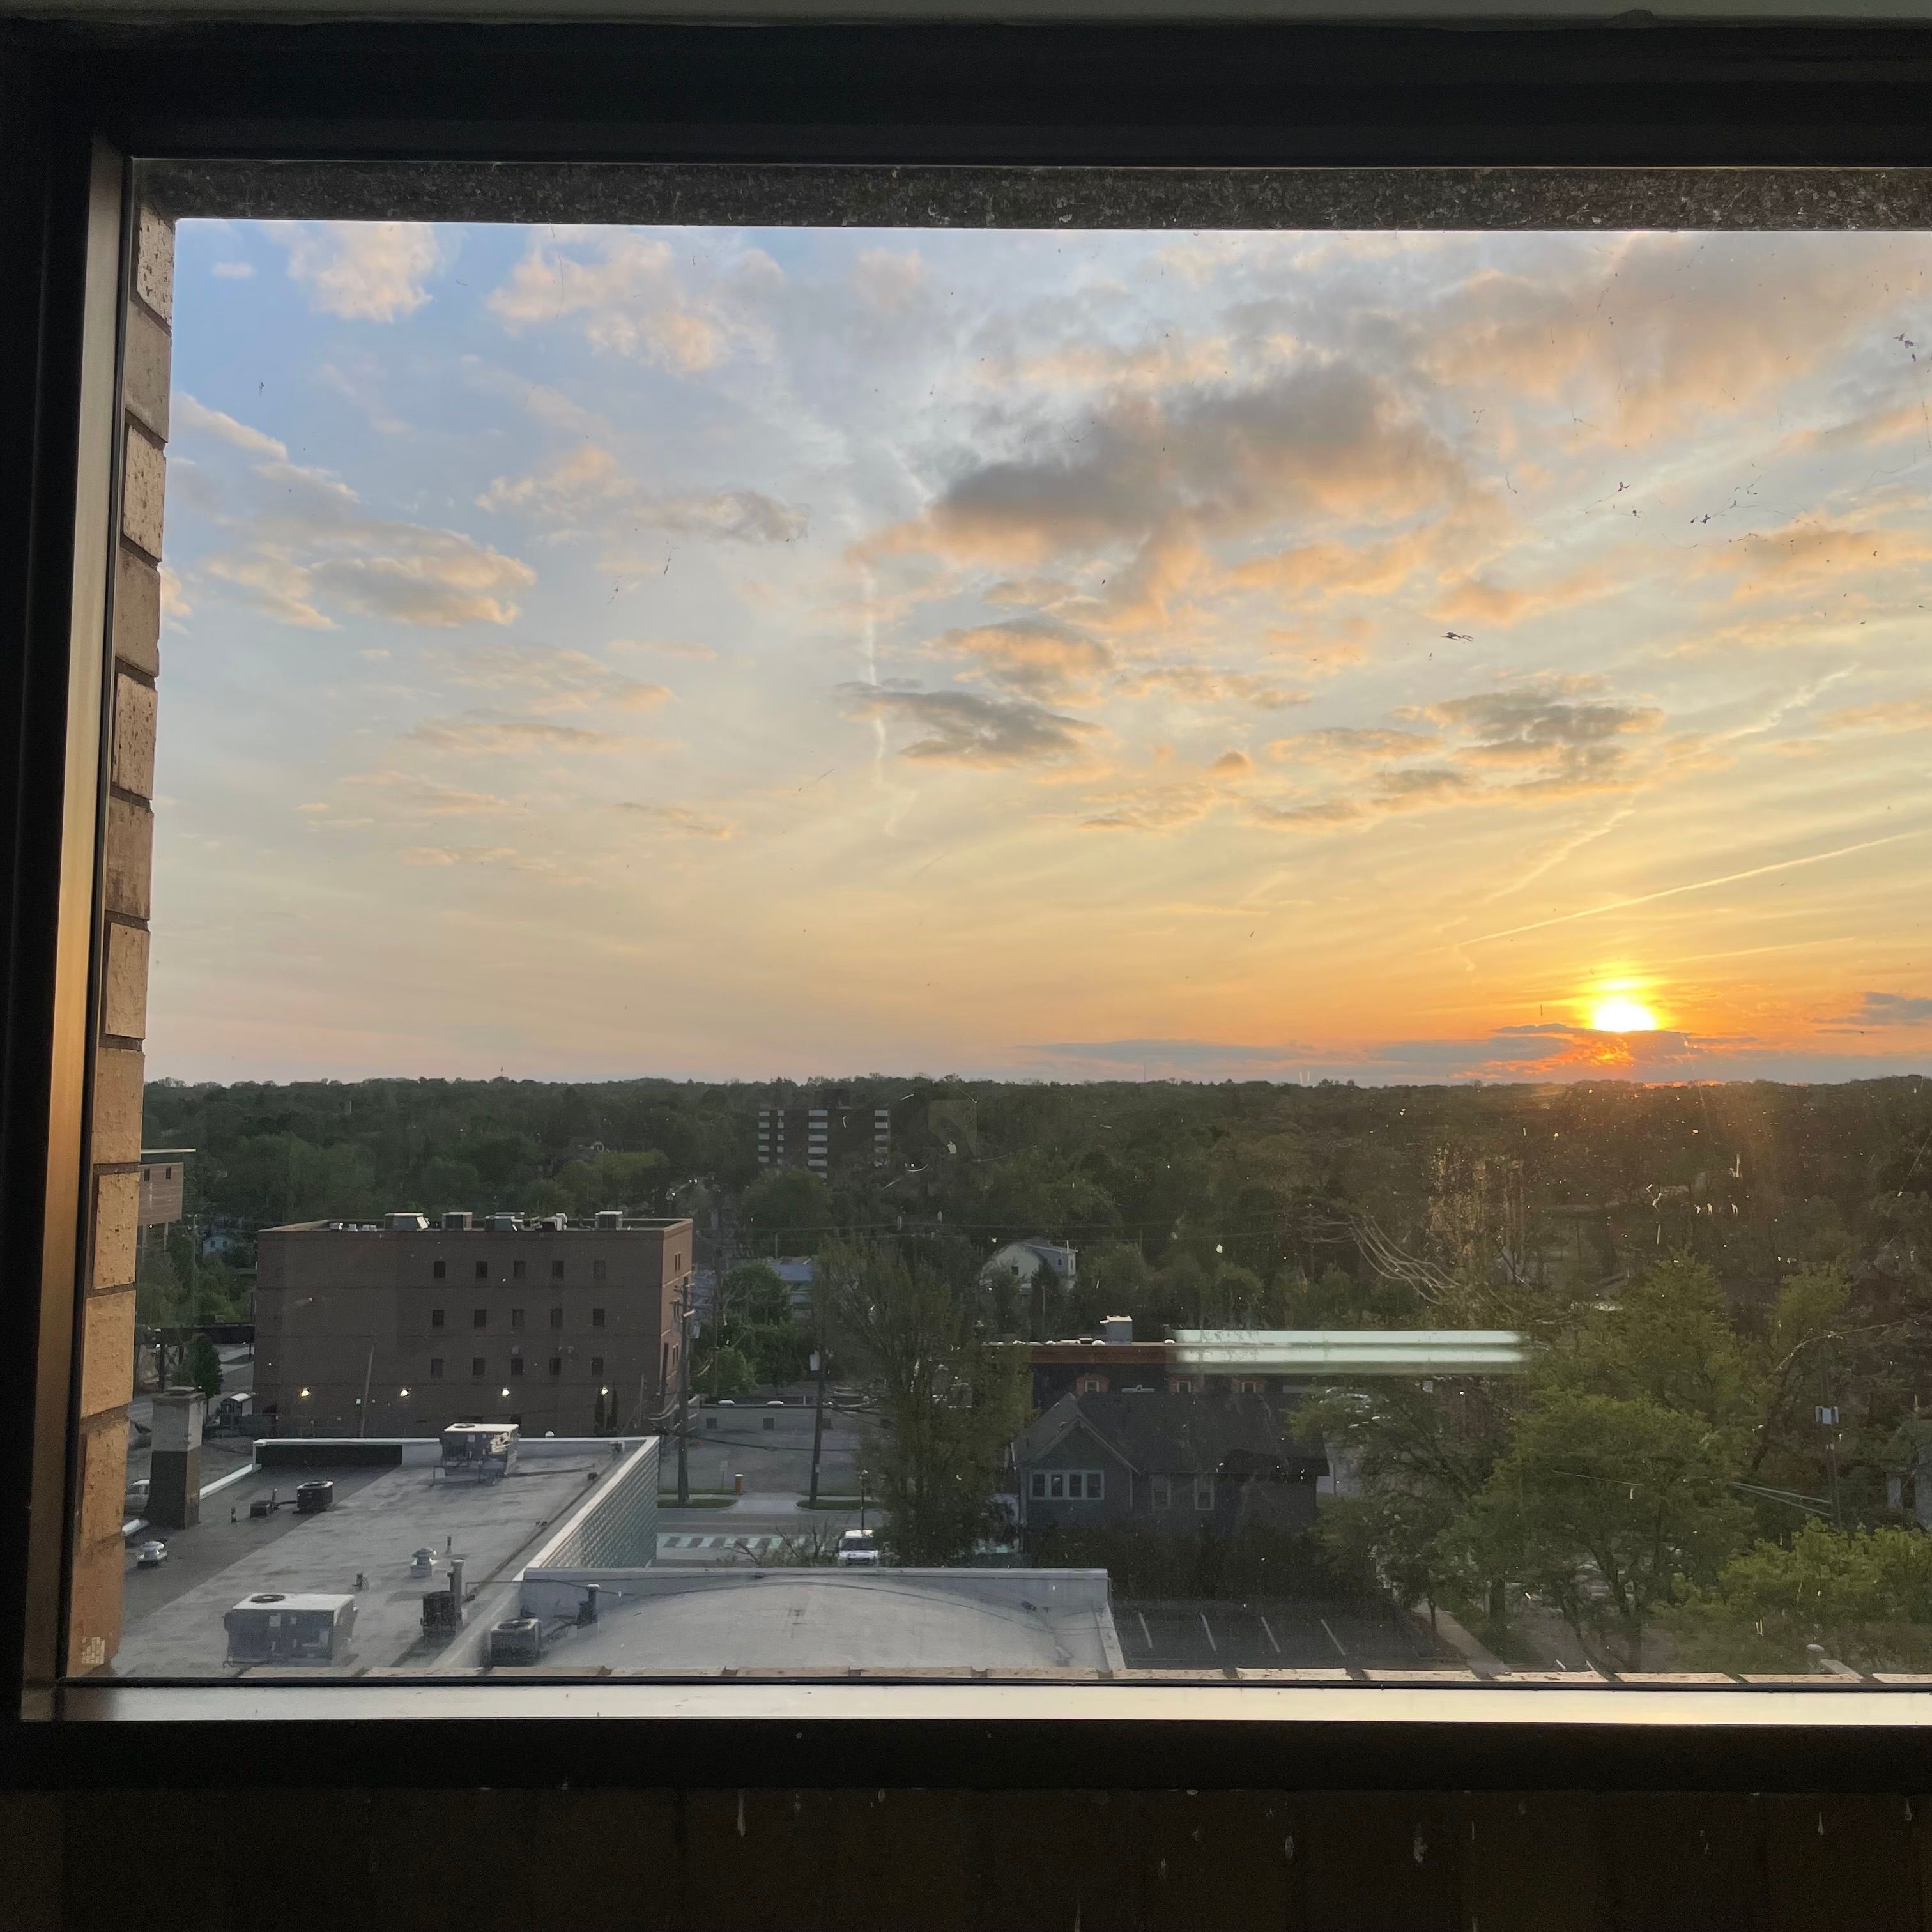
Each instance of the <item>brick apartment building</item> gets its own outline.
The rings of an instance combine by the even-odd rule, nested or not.
[[[434,1226],[420,1214],[390,1214],[382,1224],[314,1222],[265,1229],[259,1234],[255,1381],[257,1412],[273,1414],[280,1434],[422,1435],[460,1420],[518,1420],[527,1432],[578,1435],[642,1426],[676,1394],[680,1370],[680,1314],[688,1296],[694,1241],[690,1220],[632,1219],[609,1211],[587,1225],[506,1215],[446,1214]]]
[[[821,1096],[817,1106],[760,1109],[758,1118],[758,1154],[760,1168],[800,1167],[824,1176],[849,1161],[884,1166],[890,1158],[890,1111],[886,1107],[854,1106],[843,1089]]]

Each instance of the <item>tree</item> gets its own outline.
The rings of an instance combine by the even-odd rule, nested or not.
[[[879,1388],[880,1427],[868,1458],[885,1518],[884,1538],[895,1562],[917,1566],[956,1563],[1004,1521],[995,1499],[1010,1442],[1024,1420],[1024,1375],[1012,1352],[992,1348],[974,1330],[939,1274],[922,1262],[910,1264],[890,1250],[845,1250],[836,1258],[832,1316],[836,1333]]]
[[[740,1224],[766,1252],[773,1255],[814,1253],[828,1239],[836,1219],[831,1191],[824,1178],[803,1168],[767,1169],[745,1192],[740,1204]]]
[[[1473,1514],[1472,1531],[1514,1557],[1516,1574],[1559,1610],[1587,1649],[1621,1669],[1642,1669],[1644,1641],[1659,1609],[1678,1598],[1684,1581],[1708,1581],[1744,1538],[1749,1514],[1731,1495],[1717,1432],[1697,1417],[1666,1408],[1648,1396],[1622,1397],[1556,1387],[1520,1416],[1514,1439]]]
[[[1798,1671],[1807,1666],[1808,1646],[1820,1644],[1829,1655],[1862,1670],[1923,1671],[1932,1666],[1932,1537],[1891,1526],[1869,1532],[1841,1532],[1813,1519],[1801,1528],[1788,1547],[1762,1540],[1732,1558],[1706,1588],[1692,1591],[1669,1619],[1684,1663],[1690,1666],[1761,1672]]]
[[[207,1336],[196,1336],[188,1352],[186,1367],[188,1381],[206,1400],[212,1402],[220,1396],[222,1388],[222,1370],[217,1350]]]
[[[712,1346],[698,1354],[690,1372],[692,1390],[716,1399],[742,1396],[758,1384],[759,1378],[751,1360],[739,1347],[729,1345]]]

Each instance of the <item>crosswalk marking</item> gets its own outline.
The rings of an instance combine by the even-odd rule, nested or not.
[[[750,1551],[760,1552],[783,1544],[787,1540],[782,1536],[765,1534],[738,1538],[726,1534],[661,1534],[657,1540],[660,1550],[722,1549],[742,1546]]]

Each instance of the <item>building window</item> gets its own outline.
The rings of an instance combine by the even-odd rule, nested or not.
[[[1196,1476],[1194,1480],[1194,1502],[1196,1510],[1204,1511],[1211,1510],[1214,1506],[1215,1478],[1210,1476]]]
[[[524,1279],[526,1273],[526,1262],[522,1259],[513,1261],[512,1272],[513,1279],[519,1280]]]
[[[524,1310],[520,1307],[513,1307],[510,1312],[510,1324],[512,1330],[521,1330],[524,1325]]]
[[[1235,1384],[1236,1393],[1259,1395],[1264,1392],[1263,1382],[1258,1378],[1238,1378]]]
[[[1173,1392],[1180,1394],[1191,1394],[1194,1392],[1194,1384],[1191,1377],[1177,1377],[1172,1379],[1170,1386]]]
[[[1034,1472],[1030,1478],[1030,1494],[1035,1498],[1044,1498],[1047,1493],[1047,1478],[1044,1472]]]
[[[594,1376],[602,1376],[605,1371],[605,1358],[600,1355],[590,1358],[590,1372]]]
[[[1172,1504],[1172,1479],[1166,1476],[1156,1475],[1150,1478],[1150,1504],[1155,1510],[1167,1510]]]
[[[564,1326],[564,1310],[560,1306],[553,1306],[550,1311],[549,1325],[552,1330],[560,1330]]]
[[[472,1328],[479,1330],[485,1328],[488,1324],[488,1310],[478,1306],[472,1310]]]
[[[438,1258],[433,1262],[433,1278],[440,1280],[446,1277],[446,1262]]]
[[[430,1325],[433,1329],[440,1330],[445,1327],[445,1310],[439,1306],[430,1311]]]
[[[562,1359],[561,1356],[554,1355],[549,1358],[549,1374],[554,1377],[561,1376],[562,1367]]]
[[[430,1378],[441,1378],[443,1374],[444,1366],[443,1358],[434,1358],[430,1359],[428,1371]]]
[[[591,1325],[593,1329],[602,1329],[605,1325],[605,1311],[603,1308],[598,1307],[591,1310]]]
[[[1104,1378],[1096,1375],[1082,1378],[1079,1385],[1079,1392],[1084,1394],[1096,1394],[1106,1392],[1107,1382]]]
[[[487,1280],[488,1277],[488,1264],[487,1260],[479,1260],[475,1263],[475,1277],[479,1280]]]
[[[512,1377],[521,1377],[524,1370],[524,1361],[520,1353],[513,1353],[510,1359],[509,1372]]]
[[[594,1281],[601,1282],[607,1280],[608,1268],[607,1262],[601,1258],[592,1262],[592,1278]]]
[[[565,1276],[565,1263],[562,1258],[552,1260],[550,1273],[553,1280],[562,1280]]]
[[[485,1375],[487,1365],[486,1358],[478,1357],[472,1358],[472,1377],[480,1378]]]

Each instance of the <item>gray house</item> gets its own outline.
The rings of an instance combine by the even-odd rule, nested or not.
[[[1314,1521],[1317,1478],[1328,1472],[1325,1458],[1285,1439],[1276,1415],[1263,1398],[1252,1394],[1176,1394],[1148,1390],[1064,1396],[1039,1416],[1012,1444],[1021,1523],[1034,1528],[1141,1528],[1186,1534],[1206,1528],[1225,1535],[1252,1523],[1292,1531]]]

